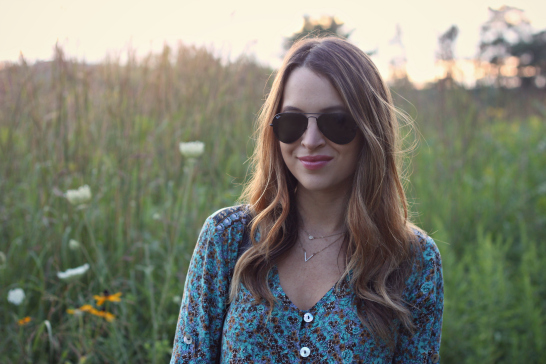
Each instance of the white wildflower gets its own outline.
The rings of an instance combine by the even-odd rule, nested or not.
[[[19,288],[15,288],[8,291],[8,295],[7,300],[11,303],[15,305],[20,305],[24,299],[25,298],[25,294],[23,289]]]
[[[68,190],[66,193],[66,197],[71,204],[75,205],[79,205],[87,202],[91,200],[91,191],[88,185],[85,185],[80,187],[76,190]]]
[[[74,239],[70,239],[68,245],[70,250],[76,251],[77,250],[80,248],[80,243]]]
[[[173,303],[177,304],[175,305],[180,305],[181,303],[182,297],[178,295],[175,295],[173,298]]]
[[[152,219],[155,220],[159,220],[161,219],[161,215],[159,213],[155,212],[154,214],[153,212]]]
[[[203,154],[205,146],[203,142],[199,141],[195,141],[193,142],[182,142],[179,144],[179,148],[182,155],[187,158],[196,158]]]
[[[58,278],[63,280],[70,281],[81,277],[89,268],[89,264],[87,263],[79,267],[69,269],[64,272],[58,272],[57,274]]]

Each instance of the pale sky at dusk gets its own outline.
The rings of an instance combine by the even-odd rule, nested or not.
[[[211,46],[220,54],[234,58],[243,52],[254,55],[260,62],[275,67],[279,65],[283,39],[301,28],[304,13],[316,18],[322,15],[335,15],[345,23],[345,30],[354,30],[349,40],[365,50],[379,49],[373,59],[386,77],[389,60],[399,53],[399,48],[389,44],[395,33],[396,24],[400,25],[406,51],[408,72],[411,79],[420,82],[433,78],[434,56],[437,46],[437,37],[455,23],[460,31],[456,46],[456,57],[471,58],[476,55],[479,38],[480,25],[488,19],[488,7],[498,8],[505,4],[523,9],[535,30],[546,29],[546,0],[520,0],[509,3],[495,0],[463,0],[446,2],[437,0],[385,1],[314,0],[310,1],[281,0],[265,2],[234,0],[230,1],[181,1],[97,0],[93,1],[63,0],[0,0],[0,61],[17,61],[20,51],[30,61],[51,59],[55,42],[59,41],[68,56],[91,62],[101,61],[107,53],[122,54],[130,47],[137,50],[137,54],[143,55],[152,50],[160,50],[165,42],[174,46],[180,41],[189,44],[200,44]]]

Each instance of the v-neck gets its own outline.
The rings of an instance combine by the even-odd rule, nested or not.
[[[277,294],[283,304],[288,305],[299,312],[303,313],[310,312],[316,312],[324,303],[330,302],[336,299],[334,292],[337,282],[310,308],[304,311],[294,304],[285,292],[281,284],[277,266],[273,265],[271,273],[271,277],[273,285],[273,287],[277,292]]]

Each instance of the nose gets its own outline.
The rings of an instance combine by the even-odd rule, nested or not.
[[[323,135],[319,129],[317,123],[316,117],[311,115],[308,119],[308,124],[307,128],[302,137],[301,144],[306,148],[312,150],[321,147],[325,145],[325,140]]]

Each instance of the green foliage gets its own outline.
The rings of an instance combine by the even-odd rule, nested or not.
[[[202,48],[182,47],[137,61],[131,55],[126,65],[114,59],[95,66],[66,61],[59,48],[54,61],[33,66],[15,65],[0,72],[0,249],[7,256],[0,270],[0,363],[160,363],[169,359],[187,266],[200,228],[207,215],[222,207],[235,204],[247,171],[246,160],[254,145],[250,135],[271,72],[243,59],[225,65]],[[540,99],[488,90],[470,91],[455,89],[440,93],[433,90],[405,90],[404,96],[416,106],[414,110],[400,99],[397,103],[415,114],[422,141],[413,157],[408,195],[415,215],[414,220],[435,238],[443,256],[446,297],[441,355],[443,363],[537,363],[546,361],[546,278],[540,271],[545,262],[546,200],[546,119]],[[93,296],[105,291],[122,293],[121,302],[105,302],[105,310],[116,315],[113,322],[87,312],[72,315],[66,311],[88,305],[99,309]],[[177,149],[179,141],[202,140],[206,151],[196,162],[182,157]],[[93,198],[85,205],[71,205],[64,196],[65,191],[89,184]],[[58,279],[57,273],[87,263],[91,268],[79,279],[69,282]],[[22,287],[27,295],[19,307],[6,301],[9,289]],[[32,317],[28,324],[19,326],[18,319]]]

